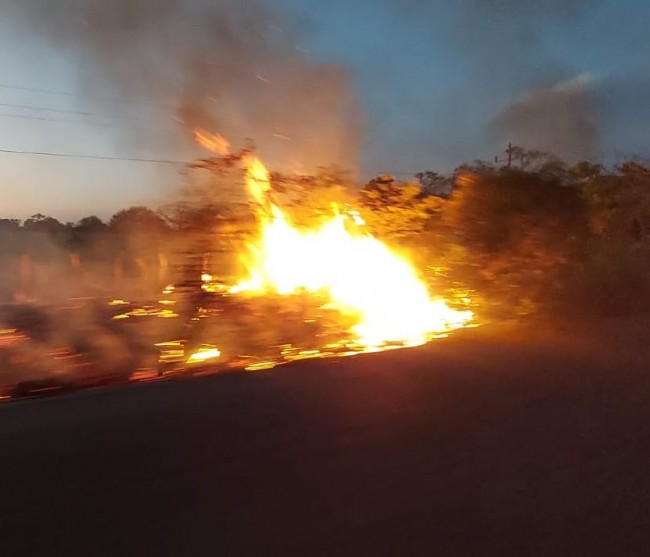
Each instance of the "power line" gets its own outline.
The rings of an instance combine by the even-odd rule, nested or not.
[[[38,106],[8,103],[0,102],[0,106],[4,107],[48,112],[72,114],[95,117],[113,119],[125,119],[119,117],[90,112],[68,109],[62,109]]]
[[[93,155],[48,152],[40,151],[27,151],[4,149],[0,149],[0,153],[37,156],[59,157],[66,158],[74,158],[98,160],[120,161],[149,163],[179,165],[183,165],[187,164],[187,161],[177,161],[166,159],[143,158],[129,157],[118,157]]]
[[[91,155],[64,153],[45,152],[39,151],[27,151],[4,149],[0,149],[0,153],[10,154],[53,157],[98,160],[133,162],[157,164],[180,165],[186,166],[189,161],[179,161],[168,159],[140,158],[134,157],[115,157],[109,156]],[[395,176],[402,175],[406,175],[415,176],[416,172],[400,172],[398,173],[380,173],[380,175],[386,174]]]
[[[78,120],[63,119],[51,118],[43,116],[36,116],[12,114],[4,113],[0,113],[0,117],[38,121],[61,123],[68,123],[102,127],[113,127],[131,129],[144,129],[131,126],[127,126],[116,124],[97,122]]]
[[[0,88],[6,89],[10,89],[26,91],[33,92],[44,93],[54,95],[74,97],[78,97],[80,95],[71,93],[51,90],[36,88],[20,86],[5,84],[0,84]]]
[[[154,102],[133,101],[121,99],[114,97],[106,97],[95,95],[81,95],[83,94],[38,88],[13,85],[4,83],[0,83],[0,88],[5,89],[17,90],[31,92],[76,98],[94,98],[100,100],[115,102],[120,103],[137,104],[145,106],[160,107],[165,107],[169,108],[171,106],[164,103]]]
[[[93,127],[112,128],[146,131],[155,131],[151,128],[140,126],[130,126],[118,123],[104,122],[98,122],[79,120],[75,120],[59,118],[52,118],[44,116],[14,114],[4,113],[0,112],[0,117],[38,121],[77,124]]]
[[[40,106],[10,103],[0,102],[0,107],[14,108],[19,109],[50,112],[66,114],[72,114],[89,117],[131,122],[135,121],[137,122],[142,120],[113,115],[70,109],[64,109]],[[171,121],[174,118],[170,118]]]

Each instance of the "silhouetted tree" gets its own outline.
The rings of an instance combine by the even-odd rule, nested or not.
[[[39,213],[27,218],[23,224],[23,229],[33,232],[45,233],[52,236],[55,236],[62,233],[65,229],[65,225],[52,217],[50,217]]]
[[[360,192],[360,205],[370,230],[382,237],[389,238],[409,237],[422,233],[430,227],[435,219],[441,212],[445,202],[440,197],[427,192],[419,182],[401,182],[396,180],[391,176],[381,176],[369,181]]]
[[[2,218],[0,221],[0,232],[18,232],[22,222],[18,219],[12,219]]]
[[[148,208],[141,206],[136,206],[119,211],[111,217],[108,226],[113,231],[122,234],[127,234],[144,232],[153,234],[160,233],[166,233],[169,229],[163,218],[156,212]]]
[[[587,161],[581,161],[569,169],[569,171],[576,180],[580,182],[591,180],[599,176],[604,172],[604,168],[602,164],[594,164]]]
[[[437,172],[428,170],[423,172],[417,173],[415,176],[419,181],[424,191],[430,194],[445,198],[449,196],[453,187],[453,179],[442,175]]]
[[[526,311],[557,299],[557,290],[563,286],[562,279],[575,270],[586,229],[584,204],[580,190],[562,185],[558,178],[539,173],[531,173],[518,170],[489,170],[465,175],[450,199],[445,219],[451,233],[467,251],[467,255],[478,270],[483,290],[491,289],[495,299],[506,300],[513,306]]]
[[[618,167],[616,174],[595,174],[586,183],[584,189],[590,212],[590,226],[594,234],[612,240],[635,242],[646,239],[650,234],[650,169],[637,162],[627,162]]]
[[[75,230],[82,234],[95,234],[105,232],[108,226],[98,217],[93,215],[80,219],[74,226]]]

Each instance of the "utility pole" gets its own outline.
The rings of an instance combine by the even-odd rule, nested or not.
[[[511,169],[512,165],[513,154],[514,154],[516,147],[514,147],[509,141],[507,149],[506,148],[505,152],[507,155],[507,159],[503,160],[502,158],[501,160],[497,157],[499,156],[495,156],[494,161],[496,163],[501,162],[505,162],[507,166],[508,169]]]

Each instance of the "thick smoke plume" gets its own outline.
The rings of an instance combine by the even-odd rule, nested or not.
[[[575,28],[600,1],[593,0],[465,0],[466,8],[463,12],[464,36],[471,54],[475,58],[482,80],[493,80],[504,88],[495,104],[508,102],[505,109],[496,108],[497,112],[488,126],[488,135],[492,139],[494,134],[502,147],[511,141],[525,148],[549,152],[569,162],[598,158],[599,151],[599,123],[593,95],[594,80],[586,74],[576,77],[549,49],[542,37],[545,30],[552,29],[560,38],[566,33],[575,33]]]
[[[595,118],[596,111],[590,87],[591,79],[587,75],[546,88],[538,88],[512,103],[496,119],[494,124],[498,139],[503,143],[510,141],[527,148],[554,154],[562,160],[569,162],[577,162],[583,160],[597,160],[599,143],[598,130],[598,123]]]
[[[427,130],[427,135],[434,138],[428,150],[420,146],[422,153],[437,153],[440,158],[439,164],[447,166],[455,165],[474,157],[490,160],[504,149],[510,140],[528,149],[548,149],[567,158],[592,156],[599,152],[600,121],[596,111],[598,82],[575,80],[576,68],[569,66],[548,38],[561,42],[570,41],[599,8],[603,0],[460,0],[447,4],[418,0],[407,2],[385,0],[394,10],[394,15],[416,30],[435,36],[438,42],[445,41],[453,51],[453,64],[459,68],[453,92],[430,109],[431,114],[422,120],[436,126],[435,134]],[[423,134],[411,137],[414,143],[422,138]]]
[[[122,108],[129,105],[132,116],[143,120],[160,134],[168,133],[174,119],[184,126],[189,140],[193,128],[200,127],[216,131],[236,141],[251,137],[274,166],[298,165],[304,169],[334,162],[350,165],[356,164],[359,127],[359,111],[348,73],[338,66],[310,62],[298,47],[295,36],[266,4],[255,0],[70,0],[15,0],[12,6],[15,14],[35,31],[64,49],[81,63],[84,83],[93,97],[118,98]]]

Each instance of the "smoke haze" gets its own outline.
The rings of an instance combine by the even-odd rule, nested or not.
[[[128,100],[128,114],[152,124],[154,131],[132,132],[132,138],[178,146],[191,144],[191,129],[201,127],[220,132],[238,145],[248,136],[254,140],[273,169],[307,171],[318,165],[335,163],[355,169],[361,148],[364,174],[368,177],[383,172],[409,174],[428,168],[448,171],[458,164],[478,158],[490,160],[511,141],[525,148],[547,150],[570,160],[645,147],[650,97],[634,88],[638,82],[646,92],[646,61],[642,55],[650,46],[641,11],[634,17],[633,0],[624,0],[619,8],[606,0],[481,0],[435,1],[359,0],[352,3],[335,0],[318,6],[293,0],[161,0],[152,4],[144,0],[103,2],[99,0],[13,0],[13,10],[28,27],[74,56],[83,68],[84,85],[92,95]],[[183,123],[185,134],[179,134],[176,125],[175,117]],[[313,48],[315,59],[298,45]],[[357,98],[357,86],[365,107]]]
[[[558,51],[548,39],[551,34],[561,40],[574,35],[603,2],[599,0],[460,0],[447,12],[440,3],[414,0],[407,4],[386,0],[398,18],[415,29],[442,36],[458,54],[457,71],[462,77],[454,87],[454,93],[443,98],[435,109],[430,109],[431,125],[438,128],[428,147],[428,153],[437,153],[441,164],[458,163],[476,158],[492,159],[511,141],[525,148],[548,151],[567,160],[598,157],[601,151],[602,120],[598,113],[609,108],[597,102],[600,80],[577,73],[574,67],[558,55]],[[420,145],[421,152],[426,152],[427,148]]]
[[[512,103],[495,119],[494,130],[498,141],[503,144],[511,141],[526,148],[551,153],[570,164],[583,160],[598,160],[599,150],[598,124],[596,120],[596,108],[590,87],[591,79],[587,75],[546,88],[538,88]]]
[[[356,164],[361,117],[349,75],[342,66],[310,63],[297,47],[293,33],[279,22],[267,4],[254,0],[157,0],[59,0],[16,0],[12,5],[14,12],[31,28],[74,56],[82,66],[83,85],[94,97],[119,98],[122,111],[126,107],[131,117],[145,120],[161,142],[178,141],[169,131],[169,125],[178,120],[185,128],[184,140],[190,140],[192,130],[197,127],[214,130],[238,143],[248,136],[258,142],[261,152],[274,167],[300,166],[308,168],[337,161],[352,168]]]

